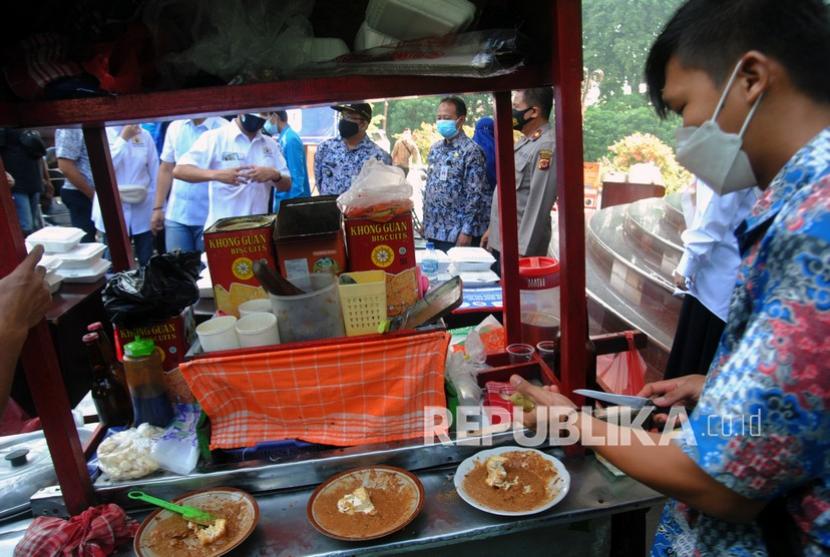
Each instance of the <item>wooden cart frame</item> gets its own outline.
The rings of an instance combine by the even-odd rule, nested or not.
[[[588,357],[586,350],[585,255],[582,122],[580,89],[583,76],[582,58],[581,5],[580,0],[533,1],[537,12],[550,14],[551,42],[535,46],[550,51],[549,61],[542,65],[532,65],[507,75],[485,79],[445,77],[387,76],[349,76],[218,87],[88,99],[11,103],[0,103],[0,125],[11,127],[83,127],[115,271],[132,268],[132,253],[123,218],[104,127],[110,124],[225,114],[231,111],[251,111],[278,106],[309,106],[335,102],[358,101],[368,97],[387,97],[472,92],[491,92],[495,97],[497,161],[501,225],[504,320],[509,342],[518,342],[521,335],[518,278],[518,253],[511,103],[511,90],[542,86],[554,86],[556,137],[555,168],[559,191],[559,252],[563,271],[561,283],[562,341],[561,362],[563,392],[585,386]],[[48,326],[44,320],[30,331],[21,359],[43,427],[67,510],[74,515],[95,503],[95,495],[86,466],[84,454],[74,423]],[[25,245],[4,171],[0,173],[0,210],[5,217],[0,224],[0,276],[8,275],[25,256]]]

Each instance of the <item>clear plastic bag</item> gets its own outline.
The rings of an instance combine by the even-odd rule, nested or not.
[[[227,2],[223,0],[205,0],[198,2],[190,0],[152,0],[144,10],[143,18],[149,29],[162,29],[165,33],[155,32],[155,43],[159,52],[171,52],[164,47],[171,43],[187,44],[188,48],[167,54],[163,59],[160,70],[168,82],[173,83],[201,71],[218,77],[225,81],[257,81],[282,78],[284,72],[306,61],[301,39],[313,37],[313,29],[308,19],[315,3],[311,0],[288,0],[277,2],[266,0],[244,0],[240,2]],[[177,39],[169,19],[171,14],[179,17],[183,24],[179,29],[189,40]],[[191,14],[189,20],[181,14]]]
[[[636,395],[644,388],[646,363],[634,345],[633,334],[629,331],[625,333],[629,347],[627,351],[614,354],[602,355],[597,357],[597,381],[606,392],[625,395]]]
[[[411,211],[413,207],[412,196],[413,192],[412,187],[406,180],[403,170],[397,167],[384,164],[378,160],[372,159],[364,164],[359,174],[355,178],[350,189],[338,197],[337,204],[343,214],[350,218],[364,218],[380,221],[388,220],[399,214]]]
[[[445,374],[457,394],[459,406],[474,406],[480,403],[482,392],[476,381],[475,376],[477,373],[477,365],[466,358],[463,352],[457,351],[448,353]]]
[[[163,469],[182,475],[186,475],[193,471],[198,461],[199,451],[196,430],[201,411],[199,405],[177,404],[176,409],[176,415],[173,421],[165,430],[158,441],[152,447],[151,454]]]
[[[160,437],[165,430],[145,423],[136,428],[131,428],[117,433],[103,440],[97,449],[98,464],[100,469],[111,479],[116,481],[141,478],[150,474],[158,469],[159,465],[151,453],[153,445]]]
[[[351,54],[340,56],[331,61],[310,63],[297,67],[293,74],[299,77],[310,77],[340,75],[435,75],[447,76],[490,77],[510,73],[525,64],[525,53],[529,51],[525,38],[513,29],[495,29],[462,33],[407,41],[377,47]]]

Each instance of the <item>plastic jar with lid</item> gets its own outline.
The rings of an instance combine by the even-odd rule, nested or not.
[[[133,341],[125,345],[123,362],[133,409],[135,426],[145,423],[160,427],[166,427],[172,419],[174,414],[172,406],[167,396],[161,357],[153,340],[136,337]]]
[[[522,341],[535,346],[538,342],[546,340],[554,340],[559,336],[560,316],[559,289],[560,279],[560,265],[556,259],[549,257],[524,257],[519,259],[519,277],[522,332]]]

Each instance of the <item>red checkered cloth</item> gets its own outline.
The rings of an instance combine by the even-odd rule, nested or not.
[[[424,435],[425,419],[430,419],[428,407],[446,408],[444,388],[444,369],[450,334],[436,332],[357,342],[349,342],[305,348],[237,356],[200,359],[182,364],[180,368],[193,393],[211,420],[211,449],[250,447],[262,442],[287,439],[298,439],[314,443],[344,446],[419,438]]]
[[[102,557],[113,554],[118,546],[132,540],[140,524],[127,516],[122,508],[114,504],[107,504],[90,508],[68,520],[54,517],[37,517],[29,526],[23,538],[14,549],[14,557]]]

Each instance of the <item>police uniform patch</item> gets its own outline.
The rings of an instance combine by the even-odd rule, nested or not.
[[[549,170],[552,157],[552,151],[548,150],[540,150],[539,153],[538,170]]]

